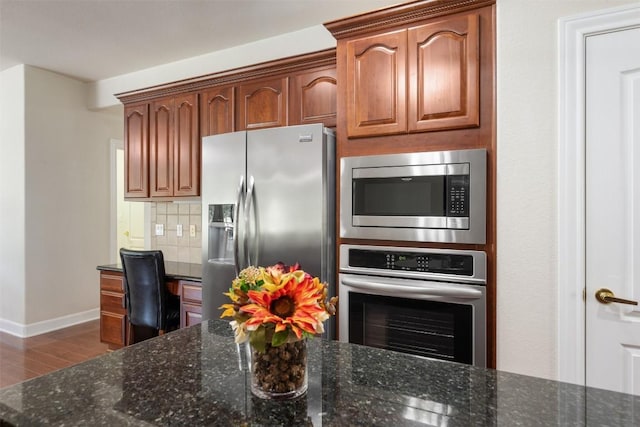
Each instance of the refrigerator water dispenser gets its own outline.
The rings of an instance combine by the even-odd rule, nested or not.
[[[208,260],[233,260],[233,238],[235,230],[235,226],[233,222],[234,204],[209,204],[208,209]]]

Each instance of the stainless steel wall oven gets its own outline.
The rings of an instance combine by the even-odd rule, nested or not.
[[[482,149],[392,154],[368,156],[346,157],[341,159],[341,201],[340,234],[343,238],[484,244],[486,240],[486,150]]]
[[[354,245],[340,245],[339,298],[339,340],[398,351],[416,355],[482,366],[486,366],[486,256],[484,252],[474,251]]]

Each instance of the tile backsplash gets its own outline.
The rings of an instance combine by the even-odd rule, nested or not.
[[[150,223],[151,249],[161,250],[166,261],[172,261],[201,264],[202,231],[201,214],[201,203],[196,202],[192,203],[151,202]],[[156,236],[156,224],[162,224],[164,228],[164,235]],[[190,237],[190,225],[196,225],[196,237]],[[177,224],[182,224],[182,237],[177,236]]]

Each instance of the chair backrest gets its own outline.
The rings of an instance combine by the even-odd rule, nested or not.
[[[149,251],[135,251],[122,248],[120,254],[125,281],[125,294],[127,305],[127,313],[131,324],[137,326],[143,326],[156,329],[165,329],[167,292],[163,253],[157,250]]]

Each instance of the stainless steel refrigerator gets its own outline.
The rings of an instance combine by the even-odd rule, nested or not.
[[[229,289],[232,280],[240,270],[250,265],[266,266],[281,262],[290,265],[299,263],[302,269],[328,283],[330,295],[335,295],[335,139],[334,132],[318,124],[229,133],[202,138],[202,186],[203,256],[202,311],[203,319],[218,318],[221,313],[220,306],[230,300],[222,294]],[[327,338],[333,338],[333,324],[327,324]]]

